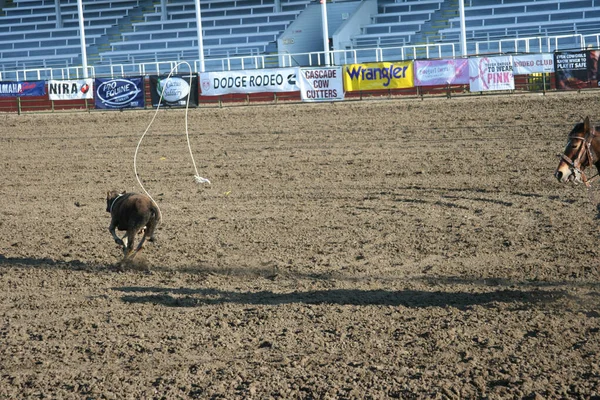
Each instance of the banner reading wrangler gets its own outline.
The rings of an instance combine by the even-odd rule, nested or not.
[[[48,81],[48,92],[50,100],[68,100],[89,99],[93,99],[93,79],[89,78],[88,79],[72,80],[52,80]]]
[[[283,68],[279,69],[242,70],[236,71],[216,72],[200,73],[201,89],[202,95],[207,96],[221,95],[235,93],[241,93],[245,94],[250,93],[279,92],[293,92],[301,90],[297,83],[299,68]]]
[[[497,57],[493,57],[469,58],[469,70],[470,92],[483,91],[506,90],[513,90],[514,86],[513,63],[512,56],[501,56]]]
[[[335,101],[344,99],[344,94],[342,76],[342,67],[334,67],[330,68],[327,67],[323,68],[300,68],[300,75],[299,83],[301,94],[302,101],[312,102],[325,101]]]
[[[46,94],[44,81],[30,81],[26,82],[16,81],[0,81],[0,97],[13,97],[36,96],[42,96]]]
[[[344,66],[343,80],[345,91],[381,90],[407,88],[414,87],[413,76],[413,61],[404,61],[400,62],[386,62],[362,64],[352,64]]]
[[[95,83],[96,90],[95,107],[99,109],[110,109],[139,108],[144,107],[144,102],[143,77],[129,77],[127,78],[96,78]]]

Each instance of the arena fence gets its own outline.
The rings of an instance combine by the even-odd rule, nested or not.
[[[510,55],[501,54],[478,57],[347,64],[339,66],[304,68],[273,68],[200,73],[175,74],[167,80],[165,75],[124,76],[115,78],[97,77],[82,79],[35,81],[0,81],[0,112],[21,113],[39,112],[144,109],[155,108],[159,105],[166,107],[182,107],[188,103],[182,99],[191,93],[189,106],[204,107],[223,107],[228,105],[275,104],[282,102],[322,102],[394,98],[400,96],[407,98],[446,97],[527,92],[544,92],[558,90],[584,90],[597,88],[600,75],[598,68],[600,50],[591,49],[579,51]],[[176,64],[171,71],[181,71]],[[159,100],[161,90],[165,96]]]

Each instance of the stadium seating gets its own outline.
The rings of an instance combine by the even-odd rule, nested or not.
[[[275,43],[277,38],[307,5],[310,0],[293,0],[281,1],[279,10],[274,0],[213,0],[201,3],[204,56],[208,58],[243,56],[265,54]],[[195,4],[193,0],[178,0],[167,4],[167,19],[163,19],[160,4],[155,5],[152,11],[145,13],[142,21],[132,23],[132,32],[122,32],[122,40],[110,42],[110,50],[103,52],[100,57],[102,63],[139,63],[160,61],[166,59],[179,60],[188,58],[198,59],[198,43],[195,12]]]
[[[444,0],[399,0],[394,2],[380,2],[380,12],[372,17],[372,23],[361,27],[361,33],[353,36],[351,46],[352,48],[402,46],[412,42],[413,37],[421,31],[426,22],[431,20],[434,13],[440,10]]]
[[[63,67],[81,64],[81,45],[79,37],[79,24],[76,0],[62,0],[60,4],[61,15],[60,24],[57,18],[54,0],[14,0],[14,7],[5,7],[0,18],[0,69],[7,70],[18,68]],[[117,33],[120,27],[129,22],[132,17],[141,14],[139,0],[100,0],[84,5],[84,13],[87,53],[91,59],[97,58],[98,48],[108,41],[108,36]]]
[[[194,0],[168,0],[166,13],[158,0],[96,0],[83,2],[88,64],[99,68],[150,62],[198,61],[198,39]],[[573,34],[598,33],[600,24],[600,0],[465,0],[466,30],[469,52],[526,51],[540,51],[541,47],[510,39],[553,36],[567,47]],[[8,70],[81,65],[77,0],[60,0],[61,19],[57,20],[55,0],[13,0],[7,2],[0,15],[0,72]],[[201,4],[203,48],[207,62],[214,62],[216,67],[237,57],[253,57],[277,52],[277,40],[312,0],[202,0]],[[393,57],[400,45],[409,48],[419,45],[459,43],[460,29],[457,2],[440,0],[377,0],[378,9],[367,24],[356,27],[348,42],[340,45],[346,50],[381,48],[380,54]],[[454,47],[443,47],[450,50],[433,56],[454,56]],[[418,57],[414,49],[412,55]]]
[[[513,38],[537,36],[549,36],[579,34],[597,32],[600,21],[600,0],[523,1],[505,1],[501,3],[489,0],[472,0],[469,6],[465,6],[465,23],[467,40],[478,41],[489,41],[507,38]],[[460,34],[460,20],[458,16],[450,19],[448,27],[439,31],[440,39],[444,41],[456,41]]]

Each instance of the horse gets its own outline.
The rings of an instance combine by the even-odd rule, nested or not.
[[[154,232],[161,219],[161,214],[159,209],[155,202],[148,196],[143,194],[112,191],[108,191],[106,199],[107,203],[106,211],[110,213],[111,219],[109,230],[116,243],[123,247],[124,259],[132,257],[141,250],[146,239],[152,242],[154,241]],[[134,252],[133,249],[135,237],[139,232],[143,236]],[[117,236],[115,229],[122,231],[126,231],[126,235],[122,239]]]
[[[586,117],[583,122],[577,123],[568,135],[568,141],[564,153],[558,155],[560,159],[559,164],[554,174],[555,178],[561,183],[572,182],[576,184],[583,182],[586,186],[590,187],[591,180],[586,175],[584,170],[591,165],[595,165],[596,169],[600,172],[600,127],[592,126],[589,117]]]

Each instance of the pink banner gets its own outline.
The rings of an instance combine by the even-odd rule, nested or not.
[[[451,59],[447,60],[415,60],[415,86],[431,86],[451,84],[469,84],[468,63],[467,59]]]

